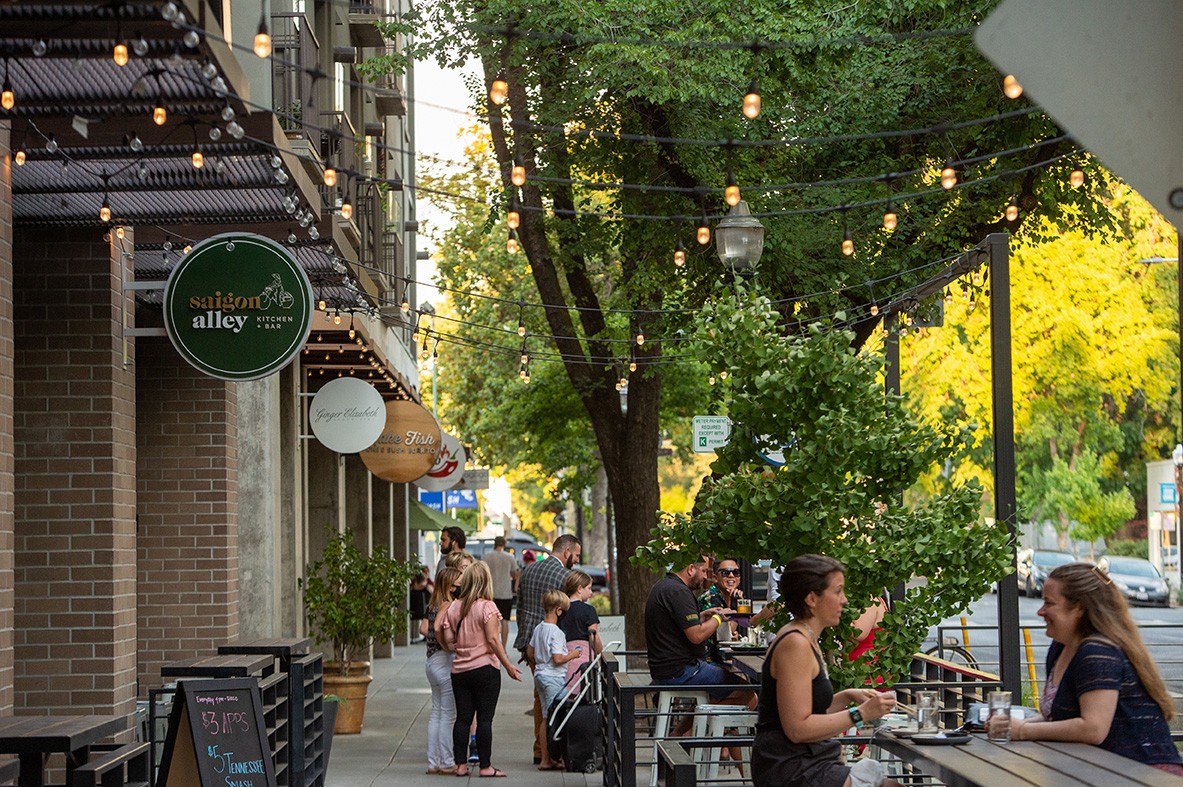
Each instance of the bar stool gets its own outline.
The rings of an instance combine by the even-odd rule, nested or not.
[[[675,699],[694,702],[696,707],[709,703],[709,696],[707,691],[678,688],[671,688],[658,691],[657,715],[653,733],[654,743],[650,782],[650,787],[656,787],[657,783],[658,770],[657,766],[658,754],[656,742],[668,738],[673,704]]]
[[[733,705],[703,704],[697,706],[695,711],[693,735],[697,738],[723,739],[727,728],[732,727],[741,729],[745,732],[753,734],[757,723],[757,714],[742,706]],[[723,745],[718,747],[707,747],[697,748],[694,753],[694,758],[698,765],[698,781],[713,781],[717,779],[722,751],[727,746]],[[743,746],[741,750],[741,761],[751,761],[751,746]]]

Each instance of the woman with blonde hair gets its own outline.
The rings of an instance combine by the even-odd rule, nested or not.
[[[454,594],[458,590],[462,572],[457,568],[445,567],[436,575],[433,592],[427,604],[426,616],[421,622],[419,632],[425,637],[427,652],[425,670],[432,694],[432,704],[428,727],[428,767],[426,774],[454,775],[456,767],[452,751],[452,729],[456,715],[456,708],[451,682],[453,654],[442,647],[437,639],[435,622],[454,600]]]
[[[492,739],[492,722],[500,692],[502,665],[513,680],[521,680],[520,670],[509,660],[500,638],[501,616],[493,600],[492,577],[486,563],[477,561],[464,571],[457,600],[452,603],[444,614],[442,626],[444,647],[455,652],[451,678],[457,712],[452,735],[454,758],[457,764],[456,776],[470,775],[466,760],[471,722],[476,717],[476,741],[479,758],[479,775],[483,777],[505,777],[505,772],[491,765]]]
[[[1071,741],[1088,743],[1183,777],[1183,761],[1172,741],[1168,721],[1174,717],[1174,704],[1161,676],[1142,641],[1123,594],[1100,568],[1081,561],[1055,567],[1044,584],[1043,604],[1037,613],[1045,620],[1047,635],[1054,641],[1047,652],[1047,676],[1040,705],[1041,717],[1010,720],[1013,740]]]
[[[457,568],[462,572],[466,570],[469,566],[476,562],[475,557],[467,551],[461,551],[448,554],[444,559],[446,566]]]

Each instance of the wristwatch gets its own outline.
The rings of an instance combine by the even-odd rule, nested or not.
[[[857,729],[861,729],[864,725],[863,717],[859,709],[855,706],[852,706],[847,709],[852,725]]]

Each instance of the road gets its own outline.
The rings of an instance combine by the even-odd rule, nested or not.
[[[1141,628],[1142,636],[1172,692],[1178,696],[1183,695],[1183,608],[1156,608],[1134,607],[1131,612]],[[997,641],[998,595],[990,594],[978,600],[966,610],[970,652],[985,670],[993,671],[997,670],[998,652]],[[1042,601],[1019,596],[1019,615],[1021,627],[1030,627],[1032,650],[1032,660],[1035,664],[1037,680],[1042,687],[1044,676],[1044,663],[1049,640],[1046,636],[1041,618],[1036,613]],[[942,622],[945,637],[954,637],[962,643],[961,621],[958,616]],[[930,630],[925,649],[936,644],[936,629]],[[1025,671],[1027,657],[1025,647],[1021,638]],[[989,630],[973,630],[977,627],[989,628]]]

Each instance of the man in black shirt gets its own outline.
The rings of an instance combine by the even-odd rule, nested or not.
[[[650,674],[654,684],[687,686],[696,685],[734,685],[744,683],[741,678],[718,665],[706,661],[704,643],[725,621],[731,610],[717,607],[699,611],[696,594],[709,583],[709,561],[704,556],[675,572],[669,573],[652,587],[646,603],[645,626]],[[708,690],[713,700],[729,704],[754,704],[755,696],[748,692],[734,692],[724,688]]]

